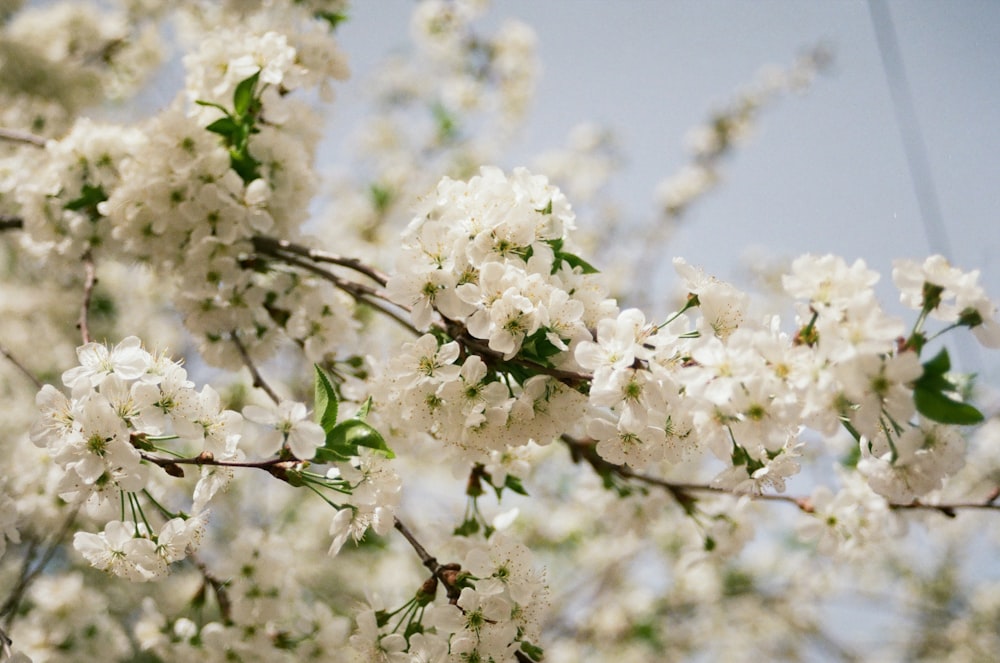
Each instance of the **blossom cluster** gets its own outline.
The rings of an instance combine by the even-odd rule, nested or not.
[[[15,195],[25,217],[26,243],[35,253],[77,260],[82,256],[146,262],[174,281],[174,301],[210,362],[232,366],[239,365],[238,341],[255,358],[270,356],[283,333],[299,341],[314,361],[352,342],[353,300],[326,282],[270,267],[262,260],[254,262],[253,238],[264,234],[296,239],[315,188],[315,176],[310,166],[317,140],[315,111],[288,93],[346,76],[345,60],[315,19],[311,28],[286,35],[273,29],[235,35],[220,27],[187,60],[186,105],[183,98],[141,126],[127,129],[80,119],[63,139],[48,142],[36,168],[17,185]]]
[[[5,3],[1,38],[3,89],[0,93],[0,121],[4,127],[23,126],[48,136],[56,136],[63,132],[81,110],[106,98],[122,100],[134,94],[164,58],[166,48],[155,22],[138,12],[87,2],[55,2],[27,7],[13,15],[8,16],[19,3]]]
[[[223,408],[219,393],[208,384],[198,391],[182,366],[162,354],[154,355],[143,348],[138,337],[128,337],[112,348],[93,342],[78,348],[79,365],[61,376],[71,394],[69,398],[50,384],[42,387],[36,399],[41,414],[30,436],[63,470],[56,493],[69,502],[84,505],[94,517],[108,519],[102,533],[77,532],[73,545],[94,567],[132,580],[147,581],[166,576],[170,564],[183,559],[198,546],[207,523],[209,502],[233,478],[233,468],[245,463],[249,451],[267,458],[285,459],[291,469],[314,457],[327,438],[321,426],[310,419],[304,403],[281,401],[271,408],[248,404],[242,413]],[[349,534],[359,540],[370,526],[383,535],[391,526],[400,485],[394,470],[384,466],[384,457],[363,455],[354,462],[349,458],[334,464],[320,484],[346,496],[330,527],[335,540],[330,552],[335,555]],[[189,510],[173,512],[153,497],[152,465],[160,466],[171,476],[184,477],[180,464],[201,465],[200,477],[192,490]],[[153,505],[165,522],[154,528],[142,504]],[[244,430],[245,419],[262,426],[256,438]]]
[[[162,355],[156,357],[143,349],[137,337],[129,337],[111,349],[93,342],[78,349],[80,365],[63,373],[63,381],[72,394],[69,399],[51,385],[45,385],[36,398],[42,416],[32,430],[32,442],[45,449],[64,471],[57,493],[68,501],[87,505],[95,513],[119,503],[123,515],[129,506],[133,519],[110,520],[101,534],[78,532],[73,545],[97,568],[134,580],[149,580],[165,576],[170,564],[183,558],[198,545],[207,517],[207,504],[229,477],[205,471],[194,490],[194,500],[190,513],[175,514],[158,528],[153,528],[147,519],[138,517],[134,496],[145,491],[150,483],[150,466],[143,462],[142,448],[154,449],[153,439],[175,437],[200,444],[205,452],[222,461],[243,458],[239,445],[242,420],[238,413],[220,409],[218,395],[210,386],[197,392],[181,366]]]
[[[998,419],[988,422],[976,442],[962,427],[982,420],[938,336],[965,327],[986,347],[1000,346],[997,306],[978,279],[940,257],[894,263],[893,280],[917,321],[911,326],[888,312],[875,297],[876,271],[831,255],[802,255],[780,279],[793,316],[759,311],[747,293],[674,259],[685,296],[677,312],[662,320],[612,299],[613,280],[585,260],[568,198],[543,175],[489,167],[527,107],[537,75],[532,30],[510,21],[489,37],[473,29],[484,0],[425,0],[415,5],[411,29],[418,56],[399,59],[371,86],[381,110],[368,116],[356,190],[334,192],[337,209],[315,238],[303,235],[321,188],[315,165],[321,119],[309,101],[348,72],[332,28],[345,17],[343,0],[141,1],[106,22],[63,2],[0,24],[0,73],[31,73],[3,88],[64,81],[65,87],[0,109],[0,126],[35,127],[0,153],[1,311],[0,393],[11,400],[2,447],[10,466],[0,481],[0,583],[13,587],[0,606],[0,660],[77,660],[356,660],[407,663],[540,660],[561,661],[703,657],[740,658],[751,645],[776,657],[799,655],[825,618],[808,608],[841,579],[811,562],[805,550],[866,561],[850,569],[862,577],[884,561],[913,509],[955,515],[941,494],[954,489],[960,506],[995,508]],[[664,187],[663,208],[673,217],[718,179],[717,162],[744,135],[760,103],[809,79],[822,65],[817,52],[745,93],[695,137],[695,167]],[[184,43],[184,88],[166,108],[134,126],[72,117],[99,92],[126,92],[155,58],[155,41],[146,21],[171,15]],[[571,137],[571,150],[540,162],[585,192],[597,192],[618,160],[611,134],[586,124]],[[797,545],[738,558],[774,504],[798,510]],[[972,651],[994,651],[997,602],[987,588],[975,594],[970,618],[953,626]],[[829,482],[799,497],[776,494],[827,459],[837,461]],[[178,313],[203,359],[185,364],[144,348],[182,345]],[[406,484],[406,507],[446,533],[424,541],[404,509],[403,471],[422,480]],[[227,387],[200,386],[206,364],[245,371]],[[138,583],[110,599],[87,566]],[[307,363],[315,363],[314,413],[301,400]],[[950,520],[952,542],[993,535]],[[422,195],[399,242],[389,239],[417,191]],[[465,516],[441,495],[464,482]],[[632,251],[606,223],[605,244]],[[40,414],[29,433],[27,402],[33,394]],[[402,605],[388,610],[380,597],[410,593]],[[82,263],[92,272],[82,288],[73,283]],[[18,70],[18,49],[36,65]],[[81,334],[76,366],[64,371]],[[125,337],[115,346],[86,341]],[[397,264],[387,277],[375,265]],[[359,404],[345,419],[339,406]]]
[[[604,459],[641,468],[661,460],[676,464],[695,449],[707,449],[728,466],[715,478],[715,486],[755,494],[770,486],[782,492],[786,479],[799,471],[798,457],[808,428],[830,438],[844,425],[855,436],[862,459],[857,466],[877,493],[901,504],[941,487],[942,480],[962,466],[964,445],[957,429],[916,418],[915,388],[926,371],[917,349],[903,342],[905,330],[902,320],[886,314],[872,290],[879,277],[860,260],[850,265],[838,257],[806,255],[797,259],[783,282],[786,293],[800,302],[795,334],[783,330],[776,316],[748,321],[747,297],[733,287],[710,278],[680,260],[674,260],[689,295],[687,307],[661,326],[647,323],[641,311],[628,310],[598,323],[596,341],[582,341],[575,350],[578,363],[594,373],[589,403],[611,413],[611,418],[594,418],[587,427]],[[987,313],[975,317],[974,324],[988,331],[997,307],[972,284],[967,308]],[[918,299],[919,306],[933,312],[938,305]],[[975,274],[965,276],[974,285]]]
[[[573,228],[574,216],[564,196],[543,177],[518,168],[509,177],[496,168],[486,168],[466,183],[445,178],[423,204],[404,235],[400,268],[387,282],[387,296],[411,309],[413,322],[418,329],[435,328],[483,342],[484,357],[470,352],[458,362],[461,353],[458,341],[441,342],[429,334],[406,346],[387,368],[391,382],[384,400],[401,402],[400,420],[413,422],[443,440],[481,454],[535,441],[543,445],[581,416],[581,394],[549,375],[531,370],[530,366],[573,370],[579,368],[569,348],[591,336],[587,328],[615,307],[589,265],[571,253],[567,232]],[[516,359],[529,362],[529,368],[518,375],[516,369],[502,364]]]
[[[357,615],[358,630],[350,639],[350,646],[362,660],[388,660],[403,663],[443,663],[447,661],[493,661],[497,663],[514,663],[519,651],[526,651],[534,660],[541,651],[535,644],[540,634],[540,623],[548,602],[548,589],[541,574],[534,569],[530,552],[524,545],[498,533],[487,542],[474,542],[470,544],[461,564],[442,575],[451,582],[452,599],[447,603],[433,602],[438,581],[436,577],[410,602],[417,607],[415,619],[407,606],[391,613],[373,606]],[[402,622],[408,622],[403,633],[399,632]]]

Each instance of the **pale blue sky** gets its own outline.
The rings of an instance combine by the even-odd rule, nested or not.
[[[921,217],[867,2],[856,1],[760,0],[754,2],[674,0],[496,0],[489,21],[515,16],[531,24],[538,33],[543,72],[540,93],[523,137],[512,147],[506,168],[528,162],[533,154],[562,144],[573,125],[593,119],[616,131],[628,160],[613,189],[635,220],[652,218],[654,185],[686,162],[682,136],[765,65],[788,65],[802,49],[823,41],[835,51],[835,66],[804,95],[782,98],[762,112],[754,137],[724,166],[724,185],[692,209],[668,250],[723,278],[734,276],[746,248],[757,244],[776,256],[832,251],[852,260],[859,256],[888,277],[893,257],[922,257],[943,248],[930,245]],[[1000,298],[1000,187],[1000,124],[995,120],[1000,97],[1000,1],[897,0],[888,2],[953,260],[964,268],[980,267],[987,290]],[[365,75],[384,54],[406,43],[410,0],[357,1],[339,34],[352,62],[353,78],[339,94],[337,117],[350,121]],[[964,351],[966,361],[985,360],[992,383],[1000,382],[997,358]]]

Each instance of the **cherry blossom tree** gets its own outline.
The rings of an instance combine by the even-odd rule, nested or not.
[[[618,154],[608,133],[589,125],[529,167],[496,167],[529,110],[538,70],[533,31],[518,21],[483,30],[484,1],[426,0],[413,5],[411,53],[386,63],[374,81],[352,176],[324,180],[316,168],[322,121],[349,69],[337,33],[351,12],[340,0],[5,4],[0,52],[0,389],[4,395],[0,505],[0,661],[565,661],[777,658],[984,660],[997,651],[998,587],[962,575],[982,544],[995,551],[1000,471],[1000,420],[981,403],[982,386],[953,371],[945,339],[967,335],[988,349],[1000,347],[998,310],[978,275],[939,256],[897,259],[889,276],[910,315],[896,316],[874,293],[881,276],[862,261],[810,253],[789,263],[771,293],[753,293],[715,278],[682,258],[672,260],[681,296],[670,314],[634,307],[617,264],[615,224],[599,216]],[[766,103],[809,84],[830,57],[819,48],[743,90],[695,134],[693,162],[657,188],[663,214],[646,240],[662,246],[669,226],[720,179],[720,166]],[[916,635],[908,642],[857,643],[843,637],[831,612],[838,601],[885,609]],[[117,122],[102,107],[138,108],[170,45],[182,48],[183,83],[171,102]]]

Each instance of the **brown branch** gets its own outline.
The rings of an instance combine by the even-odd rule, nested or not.
[[[690,513],[697,500],[691,493],[708,493],[723,495],[745,496],[758,501],[782,502],[794,505],[804,513],[814,513],[814,507],[810,497],[770,494],[737,493],[731,490],[711,485],[673,482],[668,480],[636,472],[627,466],[611,463],[598,455],[593,441],[579,440],[564,434],[561,439],[568,447],[574,462],[584,461],[589,465],[601,476],[613,475],[623,479],[636,481],[661,488],[669,492],[684,510]],[[984,500],[938,504],[925,503],[918,500],[908,503],[897,503],[887,502],[887,508],[898,511],[917,510],[936,511],[953,519],[959,510],[1000,510],[997,500],[1000,496],[1000,487],[996,487]]]
[[[10,142],[14,142],[31,145],[38,147],[44,147],[47,142],[46,138],[24,131],[5,128],[0,128],[0,140],[5,140]]]
[[[42,572],[55,555],[72,527],[79,511],[80,505],[73,507],[57,532],[50,541],[40,559],[32,570],[31,565],[39,542],[35,539],[26,552],[17,583],[0,609],[0,616],[4,616],[4,625],[9,629],[12,624],[24,595],[31,584]]]
[[[433,577],[439,579],[445,587],[449,599],[454,602],[459,598],[460,591],[456,584],[461,570],[460,565],[452,563],[443,565],[438,563],[437,559],[429,553],[423,545],[419,542],[411,531],[399,518],[394,517],[394,528],[402,534],[417,554],[424,566],[430,570]]]
[[[206,585],[212,588],[218,602],[221,616],[224,624],[232,625],[232,617],[231,602],[226,588],[227,582],[220,579],[210,572],[206,565],[193,553],[189,556],[201,574],[204,580],[202,591]]]
[[[283,481],[288,481],[287,470],[301,462],[297,460],[291,460],[280,457],[257,461],[237,461],[217,460],[211,452],[203,452],[197,456],[177,458],[156,456],[144,451],[139,451],[141,458],[162,468],[172,476],[183,477],[183,471],[179,466],[184,465],[207,466],[260,469]]]
[[[83,344],[88,344],[91,340],[88,323],[90,306],[94,287],[97,283],[95,266],[93,260],[90,250],[88,249],[84,254],[82,258],[85,276],[84,281],[84,294],[77,326],[81,333]]]
[[[42,381],[36,376],[23,364],[14,356],[6,346],[0,344],[0,355],[2,355],[9,361],[25,376],[33,383],[38,390],[42,389],[43,385]]]
[[[0,214],[0,232],[7,230],[19,230],[24,228],[24,220],[20,217],[12,215]]]
[[[573,389],[580,389],[593,380],[592,375],[574,372],[543,365],[517,356],[509,360],[504,360],[502,353],[492,350],[486,341],[471,336],[463,323],[445,318],[444,331],[467,349],[484,358],[487,362],[503,370],[502,363],[513,364],[524,367],[537,374],[543,374],[554,378]]]
[[[415,537],[406,525],[397,517],[394,520],[394,528],[401,533],[408,542],[414,549],[421,561],[433,574],[437,574],[440,566],[435,557],[432,556]]]
[[[409,309],[392,302],[380,292],[367,286],[344,279],[329,271],[305,261],[292,256],[284,256],[279,259],[288,264],[301,268],[331,283],[337,288],[350,296],[358,303],[363,303],[372,307],[380,313],[396,321],[406,329],[415,334],[420,333],[408,320],[390,306],[399,308],[405,311]]]
[[[387,283],[389,277],[383,272],[370,266],[355,258],[342,256],[328,252],[307,247],[292,243],[287,240],[255,235],[252,240],[255,251],[282,260],[286,259],[286,254],[293,254],[310,259],[315,262],[328,263],[345,267],[365,275],[384,287]]]
[[[244,363],[251,373],[253,380],[253,386],[262,389],[276,405],[282,401],[277,394],[263,378],[249,354],[235,331],[231,332],[231,338],[238,350]]]
[[[503,364],[513,364],[524,367],[535,373],[548,375],[574,389],[580,389],[592,380],[592,376],[542,365],[523,358],[516,357],[504,361],[502,353],[492,350],[485,341],[472,337],[463,323],[448,318],[438,311],[441,321],[434,326],[446,333],[468,350],[482,357],[499,370],[503,370]],[[270,251],[269,246],[288,244],[283,240],[265,239],[272,244],[264,244],[260,253],[278,258],[287,264],[301,268],[328,281],[360,303],[368,304],[383,314],[394,319],[414,334],[421,333],[411,323],[389,306],[396,307],[404,311],[410,310],[392,301],[381,291],[343,278],[310,262],[291,255],[276,256]],[[354,259],[339,258],[357,265],[363,265]],[[302,247],[299,255],[305,255],[312,250]],[[365,267],[357,270],[367,274],[372,268]],[[254,243],[256,248],[261,238],[255,238]],[[379,278],[385,276],[377,272]]]

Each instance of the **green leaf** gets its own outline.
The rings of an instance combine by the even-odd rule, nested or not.
[[[516,493],[526,496],[528,496],[528,493],[524,487],[520,479],[514,475],[508,474],[506,478],[504,486]]]
[[[970,425],[982,422],[984,418],[983,414],[972,405],[955,400],[947,396],[939,390],[925,388],[918,385],[914,391],[914,402],[917,409],[923,416],[940,423],[959,425]]]
[[[544,654],[544,649],[533,644],[526,640],[522,640],[520,648],[522,652],[534,661],[542,661]]]
[[[360,446],[382,451],[388,458],[394,458],[395,456],[379,432],[373,427],[365,422],[358,419],[347,419],[334,426],[327,435],[326,442],[322,448],[344,458],[358,455]]]
[[[239,151],[230,149],[230,157],[231,167],[241,178],[247,184],[260,177],[258,169],[259,162],[255,159],[246,151]]]
[[[458,127],[454,117],[442,104],[436,103],[431,107],[432,114],[437,125],[437,139],[443,143],[449,143],[456,139],[458,134]]]
[[[949,371],[951,367],[950,360],[947,350],[943,348],[934,358],[923,364],[924,370],[924,375],[943,375]]]
[[[947,395],[960,391],[955,383],[946,375],[952,366],[946,349],[942,349],[935,357],[923,364],[924,372],[914,383],[914,402],[917,409],[924,417],[940,423],[959,425],[969,425],[981,422],[984,418],[981,412],[973,406]]]
[[[234,107],[235,115],[239,117],[246,115],[251,106],[259,77],[260,70],[237,85],[234,94]]]
[[[522,358],[530,359],[536,363],[546,366],[551,366],[549,358],[561,352],[560,348],[550,341],[547,335],[549,330],[543,327],[524,339],[519,353]]]
[[[504,489],[509,489],[512,491],[521,495],[528,496],[528,494],[521,481],[518,477],[508,474],[503,485],[499,487],[495,486],[492,486],[496,494],[498,502],[501,501],[502,493]]]
[[[314,408],[316,419],[323,429],[328,435],[336,425],[338,413],[338,400],[336,392],[330,380],[318,364],[314,364],[315,373],[314,398]]]
[[[369,188],[371,198],[376,211],[381,214],[386,212],[393,201],[394,193],[391,188],[377,183],[372,183]]]
[[[229,110],[223,106],[217,103],[204,100],[196,100],[195,103],[202,106],[215,108],[223,112],[226,116],[230,116]]]
[[[599,270],[583,259],[571,253],[561,251],[564,243],[562,238],[551,240],[545,240],[553,249],[555,259],[553,265],[553,273],[557,272],[562,262],[568,263],[571,268],[580,268],[584,274],[588,274],[599,273]]]
[[[325,21],[329,24],[329,29],[332,31],[338,27],[342,23],[349,19],[346,13],[332,11],[316,10],[314,13],[314,17]]]
[[[317,449],[313,461],[316,464],[328,464],[338,462],[345,462],[350,460],[350,456],[339,453],[335,450],[324,446]]]
[[[479,530],[479,523],[474,517],[466,520],[458,527],[454,529],[453,534],[457,536],[470,536],[477,533]]]
[[[231,138],[240,131],[240,126],[229,116],[218,119],[210,124],[205,128],[209,131],[230,139],[230,142],[234,142]]]
[[[370,412],[373,403],[373,399],[369,396],[359,409],[354,418],[364,421],[367,417]]]
[[[91,210],[96,213],[96,208],[99,203],[107,200],[107,196],[102,187],[85,184],[82,187],[80,196],[64,205],[64,209],[71,211],[78,211]]]

